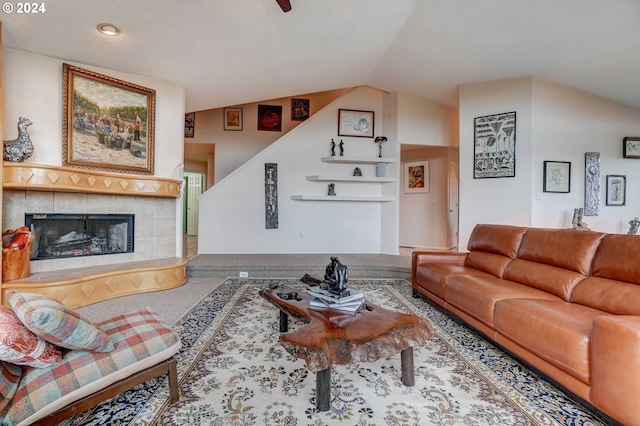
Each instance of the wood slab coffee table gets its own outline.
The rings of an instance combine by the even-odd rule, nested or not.
[[[413,386],[415,382],[413,347],[423,345],[433,334],[430,324],[422,318],[412,315],[391,311],[367,302],[359,312],[353,313],[310,307],[311,298],[305,291],[285,286],[261,290],[260,295],[280,309],[280,343],[286,351],[295,357],[305,360],[307,369],[316,373],[316,406],[319,411],[329,411],[331,398],[331,365],[348,364],[355,362],[369,362],[400,353],[401,363],[401,381],[406,386]],[[308,323],[296,331],[288,332],[288,314],[300,318]],[[281,298],[279,294],[292,295],[291,299]]]

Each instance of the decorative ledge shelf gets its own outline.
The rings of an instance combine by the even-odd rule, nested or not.
[[[340,201],[363,202],[388,202],[395,201],[395,197],[385,196],[382,197],[378,196],[339,196],[317,195],[292,195],[291,198],[293,200],[306,201]]]
[[[180,197],[181,180],[143,176],[119,174],[48,165],[43,165],[28,163],[20,163],[4,162],[3,188],[8,189],[35,190],[70,192],[76,192],[161,197]]]
[[[378,157],[374,158],[366,157],[353,157],[331,156],[322,157],[321,162],[336,163],[362,164],[395,163],[396,161],[394,158],[384,157]]]
[[[312,181],[336,181],[347,182],[378,183],[382,183],[395,182],[397,178],[391,177],[371,177],[349,176],[325,176],[316,175],[312,176],[307,176],[305,180]]]

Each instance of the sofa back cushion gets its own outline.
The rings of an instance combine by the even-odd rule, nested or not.
[[[636,284],[640,284],[640,236],[636,235],[626,235],[608,234],[602,240],[595,255],[592,266],[591,275],[595,277],[607,278]]]
[[[509,263],[502,278],[542,290],[559,297],[568,302],[572,291],[577,284],[586,278],[583,274],[573,271],[545,264],[523,259],[516,259]]]
[[[588,231],[581,231],[570,229],[555,229],[531,228],[522,239],[517,257],[522,259],[557,267],[577,272],[583,275],[590,275],[591,265],[599,245],[605,234]]]
[[[465,261],[465,266],[480,270],[501,278],[506,267],[517,255],[519,246],[525,233],[529,228],[506,225],[478,224],[471,233],[467,247],[470,253]]]
[[[579,283],[574,289],[571,295],[570,302],[576,303],[604,311],[612,314],[621,315],[640,315],[640,285],[632,283],[623,282],[606,278],[589,277]]]

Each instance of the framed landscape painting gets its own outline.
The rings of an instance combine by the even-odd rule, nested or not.
[[[82,168],[142,174],[154,174],[155,94],[154,90],[63,63],[63,123],[62,136],[63,148],[63,165]]]

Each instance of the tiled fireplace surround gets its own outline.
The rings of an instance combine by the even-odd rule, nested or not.
[[[6,304],[6,292],[12,290],[35,292],[50,296],[71,307],[77,307],[120,296],[177,287],[186,282],[186,260],[176,255],[177,205],[180,201],[181,180],[145,176],[127,175],[40,164],[4,162],[2,222],[3,230],[15,229],[25,224],[25,213],[98,214],[135,214],[134,253],[36,260],[30,262],[30,277],[0,283],[0,303]]]
[[[24,225],[25,213],[102,214],[135,214],[135,228],[134,253],[87,256],[73,258],[36,260],[31,262],[31,272],[35,273],[93,266],[98,266],[176,257],[176,198],[159,198],[155,197],[106,194],[74,193],[26,190],[4,190],[3,201],[3,230],[17,228]]]

